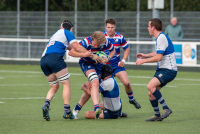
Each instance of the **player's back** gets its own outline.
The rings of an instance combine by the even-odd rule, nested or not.
[[[175,56],[174,48],[173,44],[168,36],[163,33],[162,33],[157,37],[156,42],[156,47],[157,53],[162,53],[163,55],[162,59],[160,60],[162,61],[158,61],[158,68],[164,68],[177,71],[177,68]]]
[[[100,88],[102,95],[102,100],[105,108],[106,108],[112,111],[116,111],[120,109],[121,107],[121,102],[119,92],[119,88],[117,83],[115,79],[113,78],[115,77],[111,77],[109,78],[104,81],[100,83]]]
[[[46,51],[44,51],[42,56],[43,56],[53,53],[58,53],[62,55],[63,57],[66,51],[65,49],[68,47],[70,41],[70,43],[71,43],[75,41],[76,41],[73,33],[65,29],[60,29],[55,33],[53,34],[49,41],[45,50]]]

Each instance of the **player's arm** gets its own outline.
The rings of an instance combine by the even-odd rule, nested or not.
[[[68,55],[72,56],[73,57],[91,57],[92,55],[91,51],[87,51],[84,53],[77,52],[73,47],[69,52]]]
[[[86,94],[91,95],[91,85],[89,81],[87,82],[83,85],[82,86],[81,88]],[[100,93],[100,90],[99,91]]]
[[[157,62],[162,60],[163,54],[156,54],[156,55],[150,58],[141,59],[143,58],[141,58],[136,61],[136,64],[139,65],[143,64],[144,63],[148,63]]]
[[[128,57],[130,51],[129,47],[124,50],[124,54],[123,58],[118,64],[119,67],[123,67],[125,63],[125,62]]]
[[[154,52],[146,54],[140,53],[139,53],[135,56],[138,58],[145,58],[152,57],[156,55],[156,51],[154,51]]]
[[[109,60],[113,57],[115,53],[115,49],[113,49],[113,50],[109,52],[108,58],[106,58],[102,59],[102,62],[100,63],[105,63],[109,62]]]

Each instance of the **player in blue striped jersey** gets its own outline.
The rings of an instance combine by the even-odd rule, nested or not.
[[[99,78],[101,71],[102,65],[107,62],[112,58],[115,53],[115,50],[113,45],[105,38],[104,34],[100,31],[96,31],[89,37],[87,37],[78,43],[82,46],[87,50],[92,52],[92,57],[82,57],[79,62],[81,68],[83,72],[88,79],[88,81],[90,81],[92,89],[91,90],[91,95],[94,106],[94,109],[95,113],[101,112],[99,105],[99,91],[98,93],[99,85]],[[94,57],[96,56],[99,57],[95,54],[99,51],[105,51],[107,50],[110,52],[108,56],[108,58],[100,59],[102,58],[93,58]],[[70,49],[69,55],[73,56],[77,56],[76,53],[77,55],[76,50],[75,52],[73,48],[71,51]],[[95,59],[97,60],[92,60]]]
[[[135,56],[138,58],[136,62],[137,65],[140,65],[144,63],[157,62],[157,69],[155,74],[148,84],[147,87],[149,91],[148,93],[150,101],[155,113],[155,115],[145,121],[162,121],[163,119],[168,117],[172,112],[172,111],[167,105],[160,91],[160,89],[175,78],[177,74],[177,67],[175,58],[174,47],[169,37],[162,32],[162,22],[160,19],[154,18],[150,20],[148,25],[148,29],[150,36],[154,36],[156,40],[156,51],[153,52],[148,54],[139,53]],[[159,105],[158,107],[158,102],[162,105],[163,111],[162,116],[160,116]]]
[[[64,113],[63,118],[67,119],[68,118],[73,119],[74,117],[72,113],[71,115],[70,104],[71,93],[70,88],[70,83],[69,79],[70,75],[68,72],[67,66],[63,58],[64,55],[66,51],[66,49],[70,49],[73,47],[76,52],[80,55],[78,56],[84,57],[91,56],[91,52],[87,51],[84,47],[80,46],[76,40],[73,33],[72,34],[73,27],[72,23],[70,21],[66,20],[61,23],[60,29],[59,29],[50,39],[42,55],[42,57],[40,61],[40,66],[46,77],[49,82],[51,88],[50,89],[47,94],[45,102],[43,107],[42,108],[43,112],[43,116],[48,122],[50,119],[49,112],[50,102],[55,94],[59,88],[59,84],[58,80],[62,83],[63,87],[63,93],[64,109]]]
[[[103,32],[106,38],[114,45],[116,53],[113,57],[107,64],[111,65],[113,68],[113,72],[116,77],[118,77],[124,86],[125,88],[125,90],[129,98],[129,103],[134,105],[137,109],[141,108],[140,104],[136,102],[136,101],[133,96],[133,91],[130,83],[129,80],[128,76],[124,67],[125,62],[128,57],[129,53],[129,46],[123,35],[115,31],[116,27],[116,20],[112,18],[110,18],[106,20],[105,25],[106,31]],[[122,61],[120,58],[120,48],[121,46],[124,50],[124,53]],[[107,53],[109,53],[108,51]]]

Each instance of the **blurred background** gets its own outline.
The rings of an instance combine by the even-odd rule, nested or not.
[[[125,39],[129,41],[131,52],[127,62],[135,62],[135,56],[137,52],[147,53],[153,51],[155,43],[149,42],[155,40],[148,34],[148,21],[152,18],[160,18],[163,22],[163,32],[164,32],[172,17],[177,17],[178,23],[182,26],[184,37],[179,42],[175,42],[175,44],[181,44],[181,50],[183,47],[184,43],[195,44],[195,52],[191,51],[191,55],[195,55],[195,66],[200,64],[200,0],[189,1],[191,0],[0,0],[0,57],[15,58],[27,58],[31,59],[36,58],[40,58],[48,40],[60,27],[60,23],[64,20],[70,20],[74,25],[74,35],[79,40],[91,35],[95,31],[105,31],[105,20],[108,18],[112,18],[116,19],[117,23],[116,31],[124,35]],[[18,40],[4,39],[5,38],[25,38],[30,39],[25,41]],[[141,44],[137,44],[133,41],[148,41]],[[48,39],[40,41],[30,40],[31,39]],[[177,57],[181,57],[179,51],[176,53]],[[179,64],[184,64],[182,60]],[[181,53],[182,58],[185,55]],[[184,65],[193,65],[188,63]],[[191,45],[191,50],[194,48]]]

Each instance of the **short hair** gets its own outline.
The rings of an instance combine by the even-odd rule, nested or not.
[[[104,79],[106,77],[114,75],[113,74],[113,70],[111,65],[106,64],[102,66],[101,77],[101,79]]]
[[[68,20],[63,20],[65,21],[61,22],[61,27],[63,27],[65,29],[70,31],[70,30],[73,26],[73,24]]]
[[[112,18],[108,18],[105,23],[107,24],[108,23],[115,25],[116,25],[116,20]]]
[[[100,31],[97,31],[93,32],[93,33],[91,37],[92,37],[92,40],[96,40],[97,42],[101,44],[105,42],[105,35]]]
[[[161,31],[162,31],[162,21],[161,20],[157,18],[154,18],[150,20],[151,22],[151,27],[153,27],[154,26],[156,30]]]

